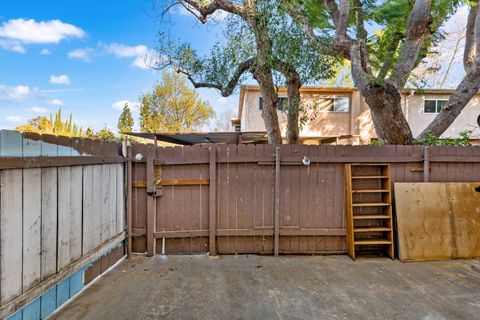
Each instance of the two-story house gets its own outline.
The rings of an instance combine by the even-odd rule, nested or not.
[[[302,103],[309,116],[309,120],[302,126],[300,134],[300,143],[309,144],[335,143],[342,144],[367,144],[376,139],[376,135],[369,109],[358,89],[354,88],[324,87],[305,86],[300,90]],[[453,91],[449,90],[428,89],[423,91],[411,90],[403,90],[402,95],[402,108],[415,137],[434,119],[439,111],[443,108]],[[266,131],[261,115],[263,107],[263,101],[259,86],[243,86],[240,91],[238,118],[231,121],[236,131],[249,132]],[[471,138],[474,143],[480,139],[480,94],[477,94],[469,103],[463,111],[442,137],[457,137],[461,131],[472,130]],[[286,88],[280,88],[278,114],[283,137],[285,137],[286,129],[286,114],[283,110],[287,104],[287,93]]]

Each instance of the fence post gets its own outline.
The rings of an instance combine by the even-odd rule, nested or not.
[[[127,194],[127,256],[130,257],[132,252],[132,181],[132,147],[127,145],[127,157],[126,161],[127,166],[126,170],[127,174],[126,181],[127,186],[126,190]]]
[[[153,256],[155,252],[154,224],[155,218],[155,202],[156,198],[154,166],[154,158],[150,152],[147,157],[146,169],[147,187],[147,256]]]
[[[423,181],[425,182],[429,182],[430,178],[430,162],[429,158],[430,154],[430,150],[429,146],[424,146],[423,153],[424,153],[423,156]]]
[[[216,233],[216,148],[209,148],[210,153],[209,170],[209,255],[216,255],[216,243],[215,239]]]
[[[280,147],[276,147],[275,160],[275,188],[274,192],[275,196],[274,210],[274,255],[278,257],[279,251],[279,234],[280,212]]]

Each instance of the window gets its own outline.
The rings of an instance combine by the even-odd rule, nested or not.
[[[288,107],[288,98],[286,97],[278,97],[278,102],[277,109],[280,111],[286,111]],[[263,110],[263,103],[264,105],[263,97],[259,97],[259,110]]]
[[[350,103],[349,98],[350,97],[322,97],[318,99],[317,104],[317,110],[319,111],[336,112],[349,112]]]
[[[438,113],[447,105],[448,101],[449,100],[436,100],[430,99],[424,101],[424,113]]]

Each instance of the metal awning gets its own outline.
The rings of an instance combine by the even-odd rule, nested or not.
[[[168,134],[170,133],[139,133],[131,132],[133,133],[125,133],[131,136],[160,141],[176,144],[185,145],[207,144],[212,143],[235,144],[262,143],[267,143],[267,136],[265,132],[218,132],[196,133]]]

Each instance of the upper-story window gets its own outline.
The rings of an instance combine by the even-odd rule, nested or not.
[[[338,112],[349,112],[350,110],[350,101],[349,97],[345,96],[341,96],[337,97],[322,97],[318,98],[317,105],[317,110],[319,111]]]
[[[278,103],[277,108],[279,111],[286,111],[288,107],[288,98],[286,97],[279,97],[277,98]],[[259,110],[263,110],[264,100],[263,102],[263,97],[259,97]]]
[[[438,113],[447,105],[448,101],[448,100],[431,99],[428,99],[424,100],[424,113],[431,113],[433,114]]]

